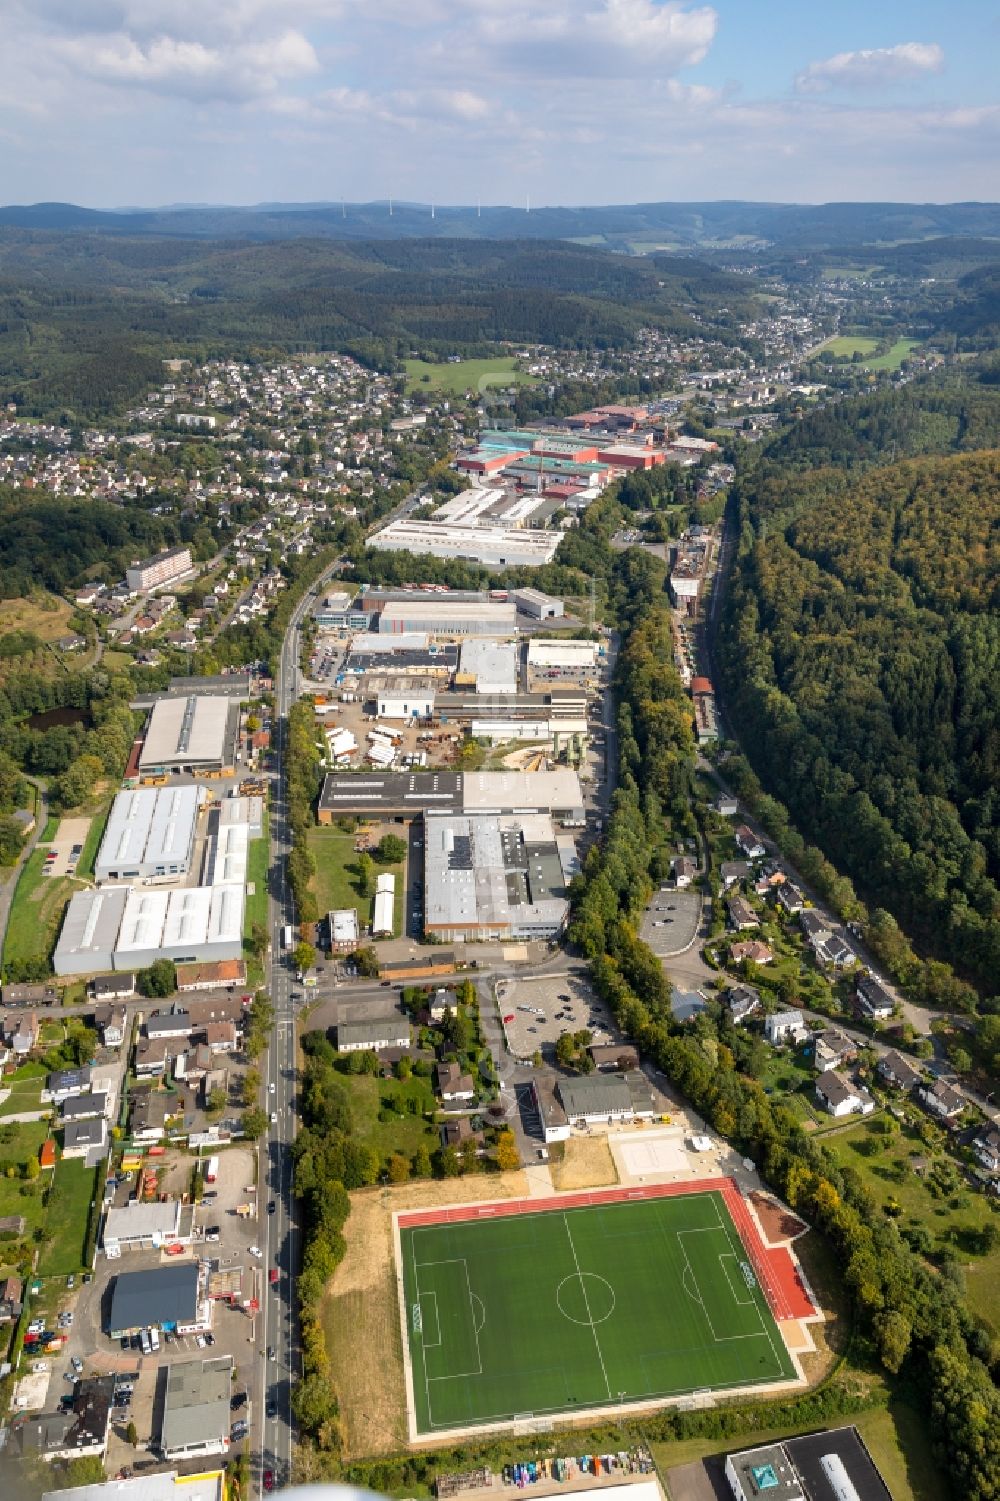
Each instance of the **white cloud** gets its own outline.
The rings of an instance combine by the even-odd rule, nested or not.
[[[889,48],[848,51],[811,64],[796,76],[796,89],[801,93],[816,93],[839,87],[854,90],[875,89],[897,82],[904,82],[942,72],[945,62],[944,51],[937,43],[906,42]]]
[[[123,34],[78,37],[63,39],[55,49],[66,63],[95,81],[110,85],[122,85],[189,97],[239,99],[270,92],[284,82],[306,77],[319,71],[319,61],[311,42],[299,32],[288,30],[270,38],[216,48],[201,42],[162,34],[145,43]]]

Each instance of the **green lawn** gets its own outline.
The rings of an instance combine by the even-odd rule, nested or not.
[[[109,796],[93,816],[83,846],[76,873],[80,879],[89,881],[93,879],[96,856],[105,830],[113,798]]]
[[[26,1113],[41,1109],[40,1094],[43,1080],[39,1078],[15,1082],[9,1076],[4,1079],[2,1088],[10,1088],[10,1094],[0,1104],[0,1117]]]
[[[516,370],[514,356],[499,356],[491,359],[473,359],[452,363],[432,363],[417,359],[405,360],[407,394],[422,391],[458,395],[468,390],[476,391],[490,385],[498,386],[534,384],[537,378]]]
[[[0,1137],[10,1136],[10,1140],[0,1140],[0,1216],[19,1215],[24,1217],[28,1234],[42,1224],[46,1215],[41,1195],[49,1175],[45,1174],[30,1183],[21,1177],[21,1166],[30,1158],[37,1160],[42,1144],[49,1135],[48,1121],[15,1124],[0,1124]],[[16,1176],[9,1178],[5,1175],[9,1167],[14,1167]]]
[[[38,1272],[41,1277],[68,1275],[82,1270],[90,1209],[96,1190],[99,1169],[88,1169],[82,1159],[61,1159],[56,1166],[45,1225],[45,1240],[39,1260]]]
[[[424,1143],[432,1153],[440,1143],[438,1128],[424,1117],[436,1110],[436,1102],[429,1079],[414,1077],[407,1081],[382,1080],[369,1075],[344,1075],[344,1082],[350,1092],[352,1109],[352,1135],[374,1149],[384,1161],[395,1150],[412,1157],[418,1146]],[[392,1101],[392,1118],[384,1121],[379,1118],[384,1103],[388,1107]],[[419,1112],[412,1115],[406,1107],[407,1100],[415,1100]],[[403,1107],[401,1111],[395,1109],[396,1102]]]
[[[95,858],[107,819],[111,800],[109,794],[93,814],[76,872],[78,879],[46,877],[43,873],[46,844],[40,841],[22,869],[12,903],[3,953],[4,968],[19,960],[48,959],[54,947],[65,909],[74,892],[81,889],[81,881],[92,880]],[[50,834],[51,819],[45,833]]]
[[[867,367],[873,370],[896,370],[914,349],[918,347],[919,341],[912,339],[900,339],[895,342],[886,353],[870,361]]]
[[[269,857],[268,814],[265,809],[263,820],[263,835],[249,844],[247,881],[254,886],[253,895],[248,895],[246,901],[244,927],[244,955],[247,963],[248,983],[254,988],[264,980],[262,964],[251,954],[248,940],[254,925],[258,924],[266,930],[268,925],[268,885]]]
[[[869,337],[844,335],[833,337],[824,342],[815,352],[815,354],[825,353],[850,358],[856,353],[863,356],[869,354],[877,348],[879,340]]]
[[[254,885],[253,896],[247,895],[244,930],[247,935],[255,923],[266,928],[268,917],[268,893],[267,884],[269,860],[268,815],[265,811],[262,837],[251,841],[248,853],[248,882]]]
[[[48,957],[52,950],[64,910],[73,892],[78,886],[67,878],[54,879],[43,875],[45,846],[38,845],[22,868],[12,903],[3,952],[4,968],[20,960],[31,960]]]
[[[790,1379],[795,1371],[759,1284],[744,1277],[745,1251],[719,1194],[697,1195],[403,1229],[401,1239],[408,1336],[413,1367],[417,1428],[422,1432],[510,1419],[516,1415],[571,1412],[626,1401],[773,1383]]]
[[[355,834],[347,834],[335,828],[317,827],[309,831],[308,842],[316,863],[316,871],[312,883],[321,916],[332,910],[357,908],[359,926],[363,927],[372,920],[375,899],[362,897],[358,885],[358,857],[354,852]],[[396,876],[394,912],[394,936],[400,936],[403,928],[405,889],[405,862],[386,865],[376,862],[376,875],[390,873]]]
[[[896,1219],[902,1229],[919,1224],[926,1226],[935,1241],[935,1250],[951,1244],[965,1265],[968,1300],[974,1312],[1000,1334],[1000,1249],[984,1257],[964,1251],[960,1232],[997,1222],[998,1210],[987,1196],[961,1181],[951,1193],[939,1194],[934,1191],[930,1173],[919,1175],[910,1166],[913,1153],[925,1158],[931,1163],[936,1160],[909,1126],[887,1141],[872,1129],[872,1122],[861,1122],[823,1138],[823,1145],[842,1164],[854,1167],[882,1207],[892,1202],[900,1208]],[[879,1144],[879,1150],[871,1157],[856,1149],[874,1138]],[[959,1233],[957,1246],[952,1239],[955,1232]]]

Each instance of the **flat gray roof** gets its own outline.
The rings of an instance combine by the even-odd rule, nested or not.
[[[319,809],[337,815],[375,811],[413,817],[430,807],[450,811],[460,806],[463,774],[449,771],[415,773],[396,773],[328,774],[325,779],[319,803]]]
[[[168,1237],[176,1235],[180,1223],[181,1207],[179,1200],[163,1202],[139,1202],[109,1209],[106,1216],[103,1233],[103,1244],[112,1241],[127,1241],[140,1238],[150,1238],[157,1235]]]
[[[230,1431],[230,1405],[232,1382],[232,1362],[229,1356],[174,1364],[168,1367],[161,1434],[161,1446],[166,1453],[220,1441],[228,1436]]]

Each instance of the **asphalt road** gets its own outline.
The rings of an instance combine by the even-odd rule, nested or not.
[[[295,922],[295,914],[286,876],[286,861],[291,845],[283,756],[288,714],[298,695],[300,626],[318,591],[340,564],[333,564],[296,607],[283,641],[275,687],[276,769],[271,782],[269,891],[270,995],[275,1013],[274,1030],[262,1071],[262,1104],[269,1117],[268,1132],[261,1144],[259,1210],[259,1243],[263,1251],[260,1305],[256,1323],[259,1374],[254,1384],[255,1402],[252,1453],[260,1458],[255,1476],[258,1496],[264,1496],[264,1472],[271,1471],[276,1489],[290,1483],[293,1439],[292,1390],[302,1371],[294,1285],[301,1252],[297,1206],[293,1195],[291,1150],[296,1130],[296,1053],[293,1002],[294,975],[282,941],[282,928]],[[273,1269],[279,1274],[274,1286],[269,1280]]]

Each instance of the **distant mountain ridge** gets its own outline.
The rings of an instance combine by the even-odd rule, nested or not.
[[[638,252],[760,246],[808,250],[922,241],[942,236],[1000,238],[1000,204],[975,202],[947,204],[853,203],[802,205],[729,200],[699,203],[656,203],[583,207],[442,206],[389,200],[366,203],[265,203],[247,206],[179,205],[157,208],[107,211],[54,202],[0,207],[0,227],[35,230],[265,241],[301,237],[352,240],[424,238],[575,240],[595,247]]]

